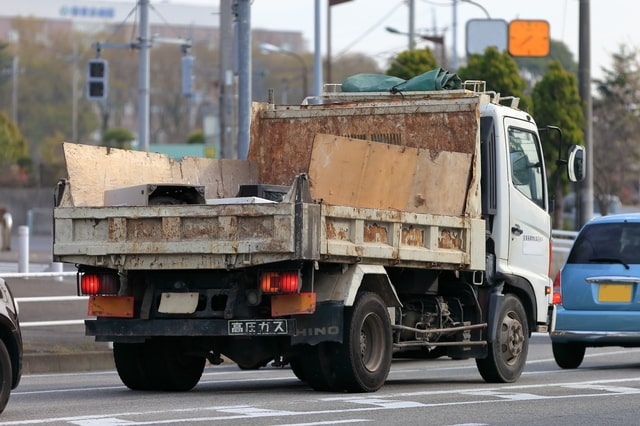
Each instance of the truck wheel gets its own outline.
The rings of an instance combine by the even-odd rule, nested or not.
[[[187,391],[196,386],[200,379],[204,369],[206,359],[204,357],[192,355],[188,353],[190,347],[189,342],[183,339],[169,338],[157,338],[147,342],[151,345],[149,348],[152,355],[147,362],[146,370],[148,375],[158,382],[156,390],[171,391]]]
[[[9,353],[4,343],[0,339],[0,413],[3,412],[9,400],[12,386],[13,377],[11,359]]]
[[[154,387],[147,374],[147,366],[148,358],[145,343],[124,343],[114,342],[113,347],[114,362],[119,376],[124,385],[133,390],[153,390]]]
[[[577,343],[556,343],[552,342],[552,349],[555,360],[558,366],[564,369],[574,369],[579,367],[584,359],[585,351],[585,346]]]
[[[369,292],[362,292],[358,296],[352,308],[346,311],[343,343],[339,347],[334,357],[334,364],[343,389],[349,392],[372,392],[378,390],[385,382],[390,369],[392,358],[392,337],[390,320],[386,306],[381,298],[377,294]]]
[[[308,383],[315,391],[338,391],[342,390],[337,370],[336,369],[335,355],[339,348],[338,343],[328,342],[322,342],[317,345],[311,346],[306,346],[301,350],[301,354],[296,362],[292,362],[292,368],[295,374],[299,379]]]
[[[296,357],[294,358],[293,358],[289,361],[290,365],[290,367],[295,376],[301,381],[306,381],[305,377],[304,376],[304,368],[302,363],[303,361],[299,358],[301,357]]]
[[[489,343],[489,349],[487,358],[475,360],[479,372],[486,382],[497,383],[508,383],[516,381],[520,376],[524,368],[528,352],[529,334],[525,311],[519,299],[513,295],[507,294],[498,315],[498,329],[496,341]]]

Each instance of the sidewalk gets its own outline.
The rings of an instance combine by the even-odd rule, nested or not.
[[[21,327],[23,339],[23,374],[32,374],[104,370],[115,369],[111,350],[107,342],[95,342],[93,337],[84,336],[84,324],[65,325],[25,326],[31,322],[85,319],[86,311],[86,301],[80,301],[48,302],[27,302],[23,301],[19,304]],[[55,296],[77,296],[75,277],[66,277],[61,281],[52,278],[6,279],[14,296],[20,298]],[[37,235],[29,238],[29,272],[42,272],[50,268],[52,260],[52,237]],[[18,272],[19,249],[17,238],[13,237],[10,251],[0,251],[0,278],[3,272]],[[72,265],[65,265],[65,271],[73,270]]]

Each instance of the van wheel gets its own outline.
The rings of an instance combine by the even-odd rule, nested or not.
[[[556,343],[552,342],[552,349],[555,360],[558,366],[564,369],[574,369],[579,367],[584,359],[585,351],[585,346],[577,343]]]
[[[519,299],[513,295],[507,294],[499,311],[498,324],[498,330],[495,341],[489,343],[488,354],[487,358],[476,359],[476,364],[479,372],[486,382],[495,383],[510,383],[516,381],[520,376],[524,368],[527,356],[529,343],[529,330],[524,309]]]
[[[343,344],[338,346],[338,350],[333,358],[342,389],[349,392],[372,392],[378,390],[385,382],[390,369],[392,358],[392,337],[390,320],[385,303],[377,294],[370,292],[364,292],[359,294],[352,308],[346,311]]]

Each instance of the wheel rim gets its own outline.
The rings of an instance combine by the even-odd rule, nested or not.
[[[524,346],[525,338],[522,324],[515,312],[510,312],[504,319],[501,328],[501,333],[500,338],[502,355],[505,361],[509,365],[513,365],[517,363],[518,359],[522,353]]]
[[[379,316],[372,313],[370,313],[364,318],[360,332],[360,352],[363,365],[368,371],[373,372],[380,368],[383,358],[383,351],[381,347],[384,338],[382,329],[383,323]]]

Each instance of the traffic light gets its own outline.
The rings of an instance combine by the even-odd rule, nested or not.
[[[88,100],[104,100],[107,98],[108,90],[108,61],[101,59],[90,59],[87,64],[87,89],[86,91]]]
[[[182,95],[188,97],[193,94],[193,79],[194,57],[192,56],[186,55],[182,57],[181,64],[181,83]]]

